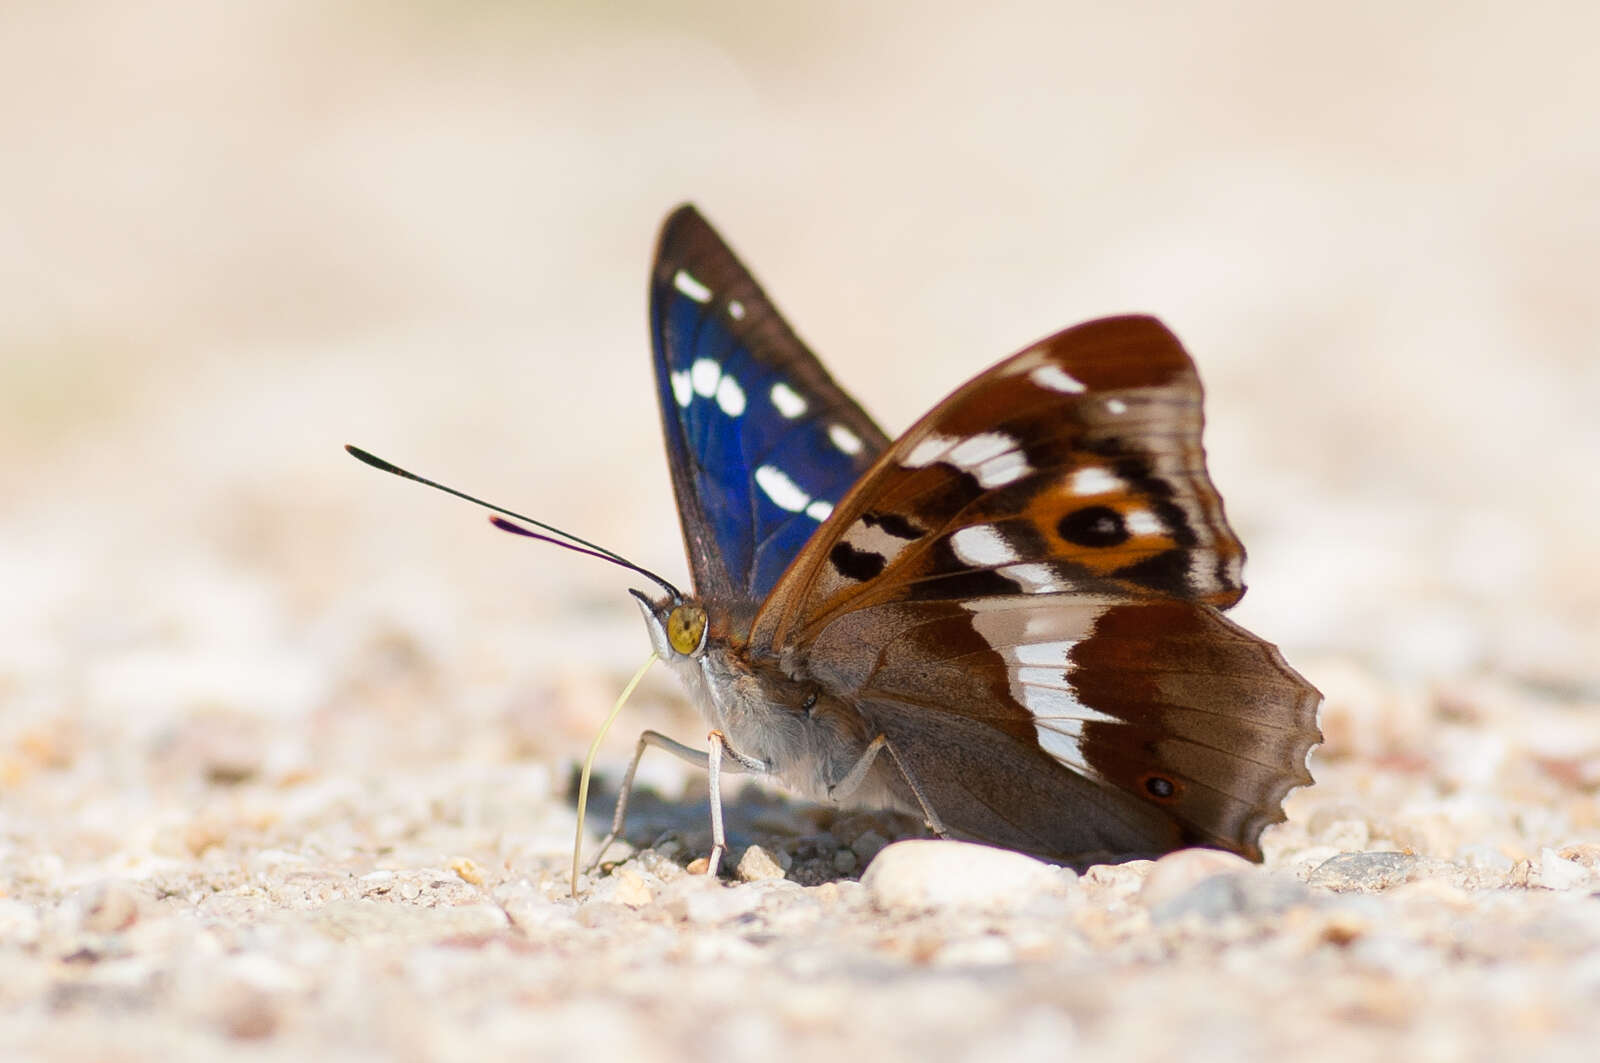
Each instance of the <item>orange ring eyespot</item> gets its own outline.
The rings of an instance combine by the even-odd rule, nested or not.
[[[1148,773],[1141,778],[1142,787],[1149,796],[1164,803],[1171,802],[1181,795],[1182,787],[1170,777],[1156,773]]]
[[[666,630],[668,644],[676,653],[686,656],[692,655],[700,649],[705,639],[707,620],[704,609],[694,603],[684,603],[675,607],[667,617]]]

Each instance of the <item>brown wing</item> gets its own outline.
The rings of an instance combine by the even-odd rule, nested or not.
[[[1152,318],[1124,317],[1092,322],[1051,336],[967,383],[893,444],[831,516],[784,575],[753,625],[751,644],[855,707],[891,744],[939,816],[957,833],[1062,859],[1088,854],[1144,855],[1198,842],[1258,857],[1261,829],[1282,818],[1281,801],[1290,788],[1311,782],[1304,758],[1317,741],[1318,694],[1271,646],[1219,614],[1242,596],[1242,547],[1228,526],[1204,465],[1200,384],[1191,361],[1174,336]],[[884,780],[909,804],[904,777],[886,770]]]
[[[856,706],[871,728],[885,735],[939,817],[957,834],[1062,860],[1149,855],[1192,844],[1224,848],[1259,861],[1261,830],[1284,817],[1280,803],[1291,788],[1312,782],[1305,758],[1321,737],[1315,722],[1320,696],[1270,645],[1203,604],[1184,601],[1133,601],[1063,595],[1009,595],[958,602],[901,602],[847,613],[790,658],[790,666]],[[883,777],[909,809],[917,806],[901,774],[885,768]]]
[[[895,442],[840,503],[779,581],[756,623],[752,645],[773,650],[801,643],[847,612],[893,601],[957,600],[980,595],[1086,593],[1141,599],[1178,599],[1228,608],[1242,596],[1243,548],[1227,524],[1219,495],[1208,478],[1201,444],[1202,392],[1192,361],[1172,333],[1152,317],[1101,319],[1062,331],[1009,358],[960,388]]]

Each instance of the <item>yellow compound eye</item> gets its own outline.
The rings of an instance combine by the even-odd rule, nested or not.
[[[707,621],[705,611],[698,605],[686,603],[675,607],[667,617],[666,630],[668,643],[675,652],[687,656],[699,650],[704,639]]]

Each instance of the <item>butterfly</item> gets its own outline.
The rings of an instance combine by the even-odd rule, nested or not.
[[[893,441],[829,375],[720,237],[692,206],[681,206],[664,222],[650,279],[650,329],[666,450],[693,581],[692,595],[604,547],[408,472],[353,446],[346,449],[365,463],[478,503],[551,534],[493,518],[499,527],[602,558],[649,578],[663,593],[635,591],[655,653],[675,670],[710,727],[704,751],[646,730],[623,777],[612,825],[591,867],[622,831],[633,777],[645,750],[660,747],[709,772],[713,873],[725,848],[720,789],[722,773],[765,775],[814,800],[908,811],[941,836],[970,839],[1077,865],[1208,845],[1260,861],[1262,830],[1285,817],[1281,802],[1292,788],[1309,784],[1320,694],[1271,645],[1222,615],[1243,596],[1242,551],[1204,466],[1201,387],[1193,362],[1175,336],[1151,316],[1095,319],[1045,338],[976,376]]]
[[[1202,390],[1193,362],[1175,336],[1151,316],[1096,319],[1045,338],[976,376],[893,441],[832,378],[706,220],[686,204],[664,222],[650,279],[650,322],[660,414],[695,592],[635,593],[656,651],[679,676],[711,729],[705,752],[646,731],[627,772],[611,838],[621,829],[634,768],[647,746],[667,749],[711,772],[714,871],[722,849],[720,773],[768,775],[813,800],[893,808],[919,816],[940,836],[966,838],[1069,863],[1147,856],[1197,844],[1261,859],[1260,837],[1293,787],[1307,785],[1320,695],[1271,645],[1223,616],[1242,596],[1243,547],[1228,525],[1201,450]]]

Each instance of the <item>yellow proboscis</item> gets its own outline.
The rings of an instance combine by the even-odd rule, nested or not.
[[[571,894],[576,899],[581,857],[581,849],[585,819],[587,798],[592,766],[603,740],[629,698],[648,670],[660,658],[653,650],[623,689],[612,709],[592,743],[582,766],[577,804],[577,818],[571,881]]]

